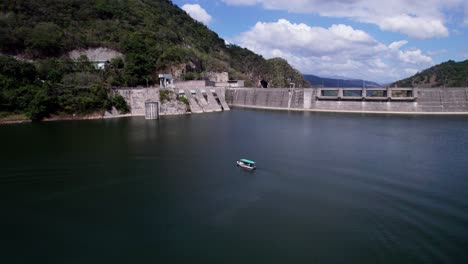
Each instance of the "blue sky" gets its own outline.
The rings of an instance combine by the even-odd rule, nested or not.
[[[387,1],[365,0],[197,0],[174,0],[173,2],[183,9],[195,19],[203,23],[228,42],[247,48],[267,58],[282,57],[303,73],[324,76],[339,76],[371,80],[383,83],[390,82],[410,76],[419,71],[448,60],[462,61],[468,59],[468,0],[395,0]]]

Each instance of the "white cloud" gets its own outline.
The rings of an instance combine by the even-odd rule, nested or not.
[[[406,34],[406,35],[418,38],[439,37],[447,37],[449,34],[448,29],[446,28],[441,20],[429,18],[417,17],[413,17],[405,14],[397,16],[383,18],[378,24],[381,29],[384,30],[399,32]]]
[[[399,50],[399,59],[404,62],[411,64],[423,64],[430,63],[432,62],[432,58],[426,55],[422,54],[421,50],[417,49],[412,49],[404,51]]]
[[[439,50],[435,50],[429,51],[426,53],[430,56],[437,56],[442,54],[446,54],[448,51],[446,49],[443,49]]]
[[[192,18],[206,25],[207,25],[211,22],[212,18],[211,15],[208,14],[207,11],[198,4],[186,4],[182,6],[182,9],[188,13]]]
[[[401,41],[394,42],[389,45],[389,48],[393,50],[397,50],[400,49],[400,48],[408,43],[409,42],[405,40],[401,40]]]
[[[301,72],[325,76],[338,75],[388,82],[403,78],[408,76],[406,69],[413,69],[417,71],[433,65],[432,58],[416,48],[402,49],[409,42],[405,40],[394,42],[388,45],[383,44],[364,31],[355,29],[350,26],[341,24],[332,26],[328,28],[310,26],[302,23],[296,24],[284,19],[280,19],[276,22],[259,22],[248,31],[243,33],[236,38],[235,42],[268,58],[277,57],[282,57],[286,59]]]
[[[405,0],[380,1],[370,0],[329,0],[327,1],[317,0],[224,0],[225,3],[233,5],[254,5],[258,4],[267,9],[280,10],[285,10],[290,12],[318,14],[322,16],[349,18],[361,22],[374,24],[383,30],[403,33],[409,36],[422,39],[436,37],[445,37],[449,35],[449,31],[445,24],[445,12],[448,10],[461,10],[465,9],[465,22],[468,23],[468,3],[464,0],[427,0],[423,1]]]
[[[404,40],[400,41],[394,42],[389,45],[388,46],[389,50],[387,52],[393,56],[398,57],[401,62],[404,62],[410,64],[420,64],[424,65],[433,63],[433,62],[432,58],[428,55],[423,54],[421,50],[413,48],[405,50],[401,50],[402,47],[408,43],[408,41]]]
[[[347,51],[366,54],[375,49],[382,48],[372,37],[363,31],[353,29],[352,27],[344,25],[333,25],[328,29],[320,27],[311,27],[305,24],[293,24],[283,18],[274,23],[268,23],[258,22],[250,31],[242,33],[239,39],[243,45],[251,48],[255,50],[266,47],[270,50],[287,51],[298,55],[307,56],[324,56],[328,55],[332,56],[337,53]],[[354,44],[354,47],[349,46],[350,42]],[[353,49],[357,46],[363,49]]]

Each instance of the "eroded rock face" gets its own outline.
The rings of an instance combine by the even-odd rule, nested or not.
[[[187,113],[187,109],[186,105],[182,102],[176,100],[173,100],[169,101],[163,102],[160,108],[161,113],[159,114],[164,115],[178,115],[185,114]]]
[[[121,115],[119,111],[114,107],[112,107],[112,108],[109,112],[109,110],[104,113],[104,118],[108,118],[117,117]]]
[[[229,81],[229,76],[228,72],[208,72],[204,73],[204,78],[210,81],[215,82],[221,83],[225,83]]]
[[[160,114],[163,115],[177,115],[186,114],[187,112],[187,108],[186,104],[178,100],[178,95],[174,92],[169,90],[165,90],[160,92],[160,100],[161,104],[160,109]]]
[[[89,60],[92,61],[109,61],[115,58],[119,57],[123,57],[123,54],[117,51],[102,47],[98,48],[92,48],[79,50],[75,50],[68,53],[69,57],[73,59],[78,59],[81,55],[86,55]]]

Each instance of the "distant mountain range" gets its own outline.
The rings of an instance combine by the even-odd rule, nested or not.
[[[410,77],[396,82],[390,85],[401,87],[468,87],[468,60],[460,62],[456,62],[450,59],[449,61],[439,64],[427,69],[420,72]]]
[[[334,88],[338,87],[342,88],[361,87],[365,86],[366,87],[374,87],[372,88],[380,87],[384,87],[380,84],[375,82],[365,80],[357,79],[352,79],[343,77],[333,78],[326,78],[307,74],[303,74],[305,80],[309,82],[312,87],[330,87]]]

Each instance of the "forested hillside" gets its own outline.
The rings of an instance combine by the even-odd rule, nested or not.
[[[405,87],[468,87],[468,60],[457,62],[450,60],[448,61],[432,67],[414,75],[414,76],[398,81],[392,84],[392,86]]]
[[[109,103],[91,103],[100,93],[100,87],[105,90],[111,87],[144,85],[158,83],[157,74],[172,72],[181,80],[197,79],[202,78],[204,72],[218,72],[227,71],[231,79],[245,79],[247,86],[256,86],[258,81],[262,79],[269,81],[272,87],[287,87],[291,81],[298,87],[309,86],[303,77],[286,62],[278,59],[268,60],[246,49],[233,45],[226,45],[223,39],[202,24],[196,21],[170,1],[164,0],[1,0],[0,4],[0,52],[2,67],[0,71],[0,112],[16,112],[27,113],[33,119],[54,112],[84,113],[109,107]],[[103,71],[95,70],[86,58],[80,58],[80,62],[73,61],[67,56],[69,52],[78,49],[98,48],[100,47],[114,50],[123,54],[123,58],[112,60],[110,67]],[[33,97],[37,102],[40,114],[34,114],[32,110]],[[28,96],[18,97],[18,93],[26,93]],[[23,69],[27,69],[28,74],[22,75]],[[13,56],[22,60],[14,61]],[[18,69],[18,71],[7,70],[10,68]],[[47,106],[42,105],[47,101]]]
[[[253,86],[260,78],[266,78],[270,72],[266,60],[258,55],[234,45],[228,45],[215,33],[202,24],[194,20],[182,10],[167,0],[40,0],[34,1],[24,0],[5,0],[0,3],[0,51],[9,54],[20,54],[24,57],[35,60],[51,57],[59,57],[76,48],[103,47],[114,49],[126,55],[121,78],[113,79],[115,85],[137,85],[146,83],[145,77],[149,76],[151,80],[156,81],[155,74],[162,71],[167,71],[176,66],[185,66],[184,72],[192,72],[183,78],[199,78],[201,73],[207,71],[227,71],[235,79],[247,79]],[[307,84],[298,75],[296,83]],[[282,86],[287,84],[277,83]]]

